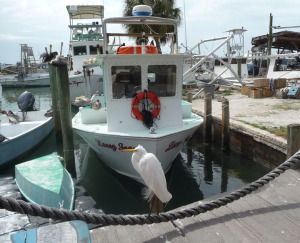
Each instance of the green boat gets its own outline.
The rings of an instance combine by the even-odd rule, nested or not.
[[[50,207],[61,208],[69,210],[73,210],[74,198],[74,186],[72,178],[65,168],[63,166],[58,156],[54,153],[49,155],[48,155],[22,163],[15,166],[15,180],[23,196],[29,201],[33,203]]]

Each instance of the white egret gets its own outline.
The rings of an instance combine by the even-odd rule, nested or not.
[[[131,159],[134,169],[140,174],[146,185],[149,189],[145,194],[146,198],[150,201],[155,195],[162,203],[166,203],[171,200],[172,196],[167,189],[167,185],[165,175],[162,168],[161,164],[154,154],[150,153],[147,153],[143,146],[139,145],[134,149],[124,149],[121,151],[129,152],[133,152],[132,159]]]

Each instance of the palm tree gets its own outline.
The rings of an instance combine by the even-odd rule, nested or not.
[[[133,7],[137,5],[149,5],[152,9],[152,16],[166,18],[176,19],[180,24],[181,18],[181,11],[179,8],[175,8],[175,0],[125,0],[125,7],[123,13],[124,16],[131,16]],[[123,27],[126,29],[128,34],[141,33],[141,32],[150,33],[150,31],[156,33],[165,34],[174,31],[173,26],[163,25],[152,25],[148,26],[132,25],[124,25]],[[169,41],[167,37],[163,36],[164,37],[154,37],[154,40],[159,53],[161,53],[161,45],[165,45]],[[174,38],[173,41],[177,41]]]

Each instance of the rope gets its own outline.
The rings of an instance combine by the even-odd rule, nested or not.
[[[57,209],[25,202],[26,201],[18,200],[8,197],[0,197],[0,208],[6,210],[34,216],[39,216],[45,218],[50,218],[56,220],[68,221],[75,220],[81,220],[87,223],[98,224],[102,226],[115,225],[139,225],[157,223],[166,222],[170,221],[198,215],[226,205],[245,196],[262,187],[293,166],[295,163],[300,162],[300,150],[275,169],[259,179],[241,189],[240,189],[225,196],[207,203],[201,204],[195,207],[179,211],[162,213],[157,215],[132,215],[92,214],[75,211],[70,211],[63,209]]]

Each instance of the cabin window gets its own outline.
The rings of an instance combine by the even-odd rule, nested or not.
[[[164,97],[175,96],[176,90],[176,65],[149,65],[148,68],[148,91],[152,92],[158,96],[160,97]]]
[[[141,66],[112,66],[111,71],[112,80],[112,84],[113,98],[116,99],[129,98],[133,98],[140,90],[141,92]]]
[[[90,51],[90,55],[97,55],[97,47],[95,46],[89,46]],[[100,54],[103,54],[103,49],[101,45],[100,48]]]
[[[291,71],[300,70],[300,58],[298,57],[294,58],[285,58],[283,59],[277,58],[275,62],[274,69],[273,71]]]
[[[83,55],[87,55],[87,50],[86,46],[74,46],[73,49],[74,56]]]

